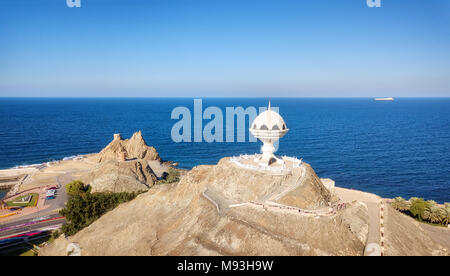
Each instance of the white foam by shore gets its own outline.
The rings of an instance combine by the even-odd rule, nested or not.
[[[72,160],[76,160],[84,158],[85,155],[72,155],[74,156],[65,157],[62,159],[63,161]]]
[[[18,165],[11,168],[9,169],[19,169],[34,168],[44,165],[46,163],[41,163],[39,164],[23,165]]]
[[[31,168],[38,168],[38,169],[44,166],[46,166],[48,167],[55,163],[62,161],[75,160],[80,160],[84,158],[84,157],[89,154],[78,154],[80,155],[75,155],[62,158],[64,159],[59,160],[55,160],[47,162],[33,164],[25,165],[17,165],[11,168],[0,169],[3,170],[24,169]]]

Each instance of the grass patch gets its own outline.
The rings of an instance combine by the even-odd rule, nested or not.
[[[30,193],[32,194],[27,194],[16,198],[10,201],[6,202],[7,206],[10,207],[32,207],[36,206],[39,198],[39,194],[37,193]],[[27,197],[28,195],[32,195],[32,197],[29,203],[13,203],[23,198]]]

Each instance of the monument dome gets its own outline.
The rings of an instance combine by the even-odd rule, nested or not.
[[[270,102],[269,105],[268,110],[265,111],[258,115],[253,122],[252,127],[253,130],[287,130],[286,124],[285,123],[282,117],[276,112],[270,109]]]
[[[282,117],[276,112],[271,109],[269,101],[268,110],[263,112],[255,118],[251,125],[250,132],[257,138],[263,142],[263,145],[261,149],[262,155],[256,161],[261,164],[266,165],[270,165],[274,163],[283,164],[284,162],[283,160],[276,157],[273,153],[275,150],[273,143],[284,136],[289,130],[286,125]]]

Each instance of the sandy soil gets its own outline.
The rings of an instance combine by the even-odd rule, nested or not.
[[[436,242],[447,248],[450,253],[450,228],[446,228],[438,226],[434,226],[425,224],[421,223],[423,224],[420,224],[420,227],[425,230],[426,233]]]
[[[87,172],[97,164],[95,161],[95,155],[87,155],[79,160],[67,160],[54,162],[47,166],[40,166],[23,168],[0,170],[0,179],[4,179],[5,183],[7,178],[16,181],[7,181],[8,184],[12,183],[17,184],[23,178],[27,176],[21,185],[17,192],[22,192],[26,190],[49,185],[56,185],[57,183],[56,178],[60,175],[66,173],[71,173],[76,176]]]
[[[1,222],[21,219],[34,213],[38,212],[42,213],[43,209],[53,211],[60,208],[64,204],[67,197],[65,193],[65,189],[59,189],[57,199],[47,203],[45,199],[46,188],[52,186],[62,186],[86,173],[97,164],[94,155],[88,155],[83,158],[75,160],[67,160],[54,162],[48,166],[44,166],[2,170],[0,170],[0,177],[3,179],[15,179],[14,183],[18,189],[12,188],[10,193],[4,198],[8,200],[28,193],[39,193],[39,200],[36,207],[29,207],[24,209],[17,214],[9,217],[1,218]],[[1,216],[12,212],[8,210],[1,210]]]

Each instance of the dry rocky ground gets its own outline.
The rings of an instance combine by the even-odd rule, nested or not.
[[[386,205],[387,209],[386,220],[386,250],[385,255],[390,256],[447,256],[449,253],[448,241],[450,237],[450,230],[437,226],[429,226],[423,223],[421,223],[393,209],[390,205]]]
[[[215,166],[197,166],[184,174],[180,182],[172,184],[154,185],[157,178],[167,171],[169,164],[162,162],[156,150],[146,144],[140,132],[129,139],[116,138],[98,154],[87,155],[80,159],[56,162],[49,167],[0,171],[0,176],[13,179],[17,176],[21,179],[26,175],[32,176],[17,187],[21,190],[66,182],[70,179],[81,179],[92,186],[94,191],[126,191],[149,190],[133,200],[120,206],[104,215],[88,227],[71,237],[61,237],[41,250],[39,255],[66,255],[69,244],[79,244],[82,255],[362,255],[368,242],[379,241],[378,196],[363,192],[338,188],[332,193],[324,186],[311,167],[306,163],[285,175],[273,175],[269,173],[239,168],[226,157]],[[394,210],[388,204],[385,213],[385,255],[448,255],[450,233],[445,229],[429,228]],[[338,209],[330,204],[338,200],[346,206]],[[117,159],[124,151],[127,155],[125,161]]]
[[[68,245],[74,243],[80,246],[82,255],[362,255],[369,238],[370,219],[367,205],[378,199],[376,195],[339,188],[342,202],[347,202],[346,207],[329,215],[300,215],[295,210],[304,209],[319,211],[329,208],[329,200],[335,197],[325,189],[309,165],[304,163],[304,172],[296,171],[289,175],[280,176],[268,175],[266,173],[244,170],[233,165],[226,157],[214,166],[199,166],[186,173],[179,183],[155,186],[132,201],[121,205],[72,237],[61,237],[53,243],[41,250],[40,255],[66,255]],[[448,250],[429,236],[429,231],[424,231],[418,223],[387,206],[386,219],[385,255],[448,255]],[[266,205],[268,201],[281,206],[291,206],[293,210],[279,209],[275,206]],[[362,201],[354,201],[355,197]]]
[[[291,175],[279,176],[268,175],[262,172],[247,171],[237,167],[226,158],[214,166],[198,166],[186,174],[178,184],[156,186],[132,201],[121,205],[72,237],[61,237],[52,244],[42,250],[40,255],[66,255],[67,246],[71,243],[79,244],[82,255],[359,255],[363,254],[368,232],[368,220],[367,209],[364,204],[356,202],[332,215],[304,215],[295,210],[308,207],[317,210],[330,208],[328,201],[331,195],[323,186],[309,165],[305,166],[305,181],[298,185],[299,172],[295,172]],[[280,204],[287,199],[294,205],[295,211],[280,209],[275,207],[259,208],[257,204],[262,204],[266,198],[276,198],[277,193],[283,195],[274,202]],[[205,190],[209,192],[216,204],[204,195]],[[232,204],[249,203],[255,203],[233,207],[226,207]],[[297,190],[306,191],[302,193]]]

